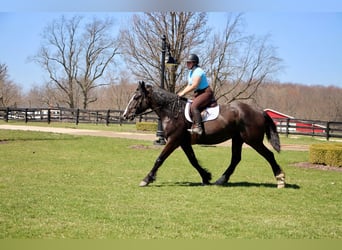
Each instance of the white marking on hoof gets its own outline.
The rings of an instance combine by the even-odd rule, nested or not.
[[[280,174],[276,176],[277,184],[277,188],[284,188],[285,186],[285,175],[284,173],[280,173]]]
[[[139,185],[140,187],[144,187],[148,185],[148,183],[144,181],[141,181]]]

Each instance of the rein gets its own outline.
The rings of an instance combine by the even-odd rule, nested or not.
[[[140,93],[143,97],[139,98],[139,103],[135,104],[135,106],[140,105],[143,100],[147,100],[147,104],[150,108],[146,111],[137,114],[135,110],[135,116],[142,116],[154,112],[159,113],[158,111],[163,109],[168,113],[170,113],[169,116],[173,116],[176,120],[178,118],[180,113],[184,110],[185,104],[183,106],[183,101],[186,103],[187,99],[183,97],[179,97],[178,95],[170,95],[171,93],[164,90],[160,91],[153,91],[152,86],[150,88],[151,90],[146,89],[144,84],[140,82]],[[147,96],[150,95],[150,97]]]
[[[141,113],[135,116],[140,116],[149,114],[155,111],[153,110],[149,110],[151,111],[146,111]]]
[[[178,95],[175,101],[173,101],[173,105],[171,109],[171,111],[174,115],[175,113],[174,118],[176,118],[177,119],[182,110],[182,106],[180,105],[181,103],[181,97],[178,97]],[[178,106],[178,112],[175,112],[175,110]]]
[[[170,105],[170,110],[172,114],[173,114],[175,119],[177,119],[182,110],[181,102],[182,98],[183,100],[187,100],[185,98],[176,96],[177,97],[172,100],[165,105],[166,106]],[[160,105],[158,106],[152,110],[146,111],[141,113],[136,116],[140,116],[144,115],[149,114],[156,111],[156,110],[160,110],[163,106],[164,105]],[[176,113],[176,111],[177,107],[178,109]]]

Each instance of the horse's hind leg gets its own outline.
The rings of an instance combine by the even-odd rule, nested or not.
[[[277,181],[277,187],[280,188],[284,188],[285,186],[285,174],[281,168],[277,163],[274,156],[273,152],[268,149],[263,143],[262,143],[255,145],[250,145],[260,154],[268,161],[272,168],[273,173]]]
[[[229,166],[225,172],[223,174],[215,183],[217,185],[222,185],[228,182],[228,181],[230,177],[233,173],[236,167],[241,160],[241,156],[243,140],[242,139],[240,136],[236,136],[232,138],[232,149],[231,162]]]
[[[209,172],[205,169],[200,166],[194,152],[192,147],[191,144],[187,143],[183,143],[181,146],[192,166],[197,170],[200,175],[202,179],[202,184],[205,185],[209,185],[210,183],[211,177],[211,173]]]

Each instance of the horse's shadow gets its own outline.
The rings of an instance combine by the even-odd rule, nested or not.
[[[210,186],[227,187],[231,188],[238,187],[260,187],[273,188],[277,188],[277,184],[268,183],[264,183],[244,182],[228,182],[228,183],[221,185],[217,185],[213,184],[207,185],[205,186]],[[172,183],[168,182],[169,183],[162,183],[157,185],[155,184],[152,186],[159,186],[157,187],[168,186],[175,186],[188,187],[192,187],[203,186],[203,184],[198,182],[176,182]],[[292,184],[286,183],[286,184],[285,188],[298,189],[300,189],[300,186],[296,184]]]

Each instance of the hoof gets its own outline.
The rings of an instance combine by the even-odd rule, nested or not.
[[[144,187],[148,186],[149,183],[145,181],[141,181],[139,185],[140,187]]]
[[[220,185],[221,186],[228,182],[228,180],[225,180],[227,179],[223,176],[217,180],[214,184],[216,185]]]
[[[276,176],[277,184],[277,188],[285,188],[285,175],[284,173],[280,173],[280,174]]]

